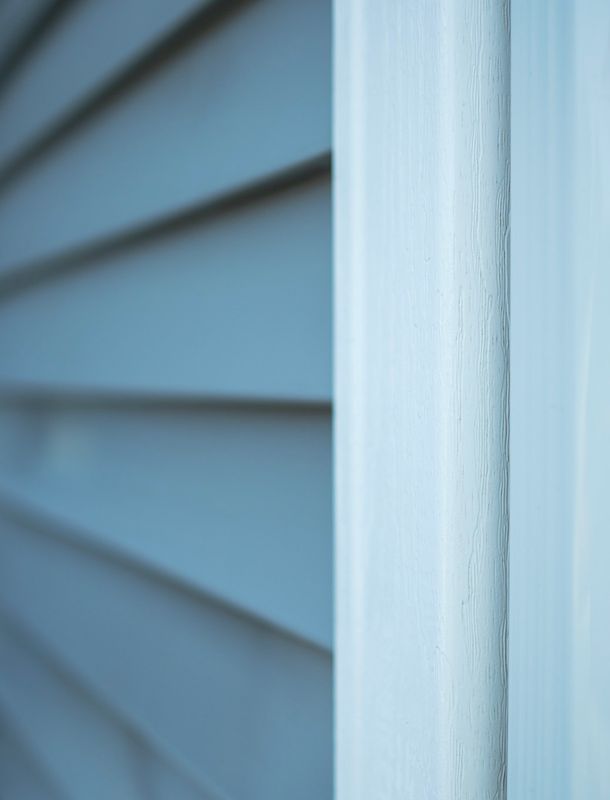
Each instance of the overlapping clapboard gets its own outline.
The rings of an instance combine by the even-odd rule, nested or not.
[[[332,794],[332,701],[331,692],[332,564],[331,479],[330,10],[328,0],[225,0],[30,2],[5,1],[0,7],[0,616],[0,796],[27,798],[325,798]]]

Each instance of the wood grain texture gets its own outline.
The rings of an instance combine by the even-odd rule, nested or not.
[[[336,672],[336,787],[339,800],[365,798],[451,800],[477,800],[505,798],[506,740],[506,601],[508,510],[508,414],[509,7],[506,2],[335,1],[335,233]]]

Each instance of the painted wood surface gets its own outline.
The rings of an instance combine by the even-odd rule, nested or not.
[[[610,470],[609,365],[610,245],[610,153],[608,133],[610,126],[610,9],[606,2],[513,1],[512,91],[513,95],[511,354],[511,545],[508,786],[510,800],[601,800],[610,796],[610,698],[608,676],[610,657],[610,592],[608,581],[610,515],[607,482]]]
[[[335,1],[334,209],[335,213],[336,697],[336,792],[339,800],[378,798],[385,800],[488,800],[505,797],[506,745],[506,601],[508,510],[508,284],[509,132],[509,7],[504,2]]]
[[[565,800],[570,797],[568,625],[571,605],[570,539],[574,516],[573,495],[575,431],[574,405],[569,386],[576,374],[572,335],[574,323],[569,264],[569,221],[573,166],[570,156],[572,84],[570,15],[559,12],[570,5],[551,1],[534,4],[512,0],[512,117],[511,324],[511,546],[509,685],[510,689],[508,787],[510,800]]]

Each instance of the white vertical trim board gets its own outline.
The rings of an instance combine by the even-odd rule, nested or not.
[[[482,800],[505,797],[506,703],[506,590],[508,510],[508,328],[507,261],[509,138],[509,11],[507,1],[335,0],[334,210],[335,214],[336,695],[336,792],[338,800]]]

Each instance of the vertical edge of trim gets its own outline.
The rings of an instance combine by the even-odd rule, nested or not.
[[[335,0],[334,124],[335,328],[335,638],[336,797],[340,800],[364,798],[504,798],[506,790],[506,637],[508,517],[508,266],[510,39],[508,2],[443,0],[439,3],[360,0]]]

